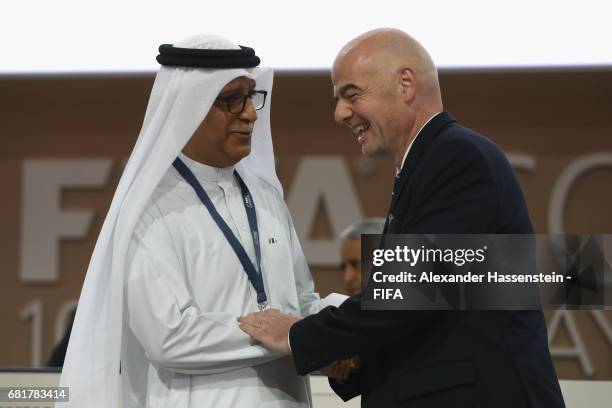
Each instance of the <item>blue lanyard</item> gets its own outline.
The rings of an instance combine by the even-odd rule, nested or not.
[[[267,306],[267,297],[265,292],[263,278],[261,272],[261,255],[259,235],[256,214],[255,204],[247,187],[238,173],[234,170],[235,175],[240,187],[255,249],[257,261],[257,270],[249,258],[243,246],[220,215],[214,206],[208,195],[189,168],[177,157],[173,163],[173,165],[186,182],[190,184],[201,201],[207,209],[215,222],[224,235],[238,257],[249,280],[257,292],[257,301],[260,310],[264,310]]]

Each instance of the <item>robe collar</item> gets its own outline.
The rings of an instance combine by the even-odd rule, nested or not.
[[[190,158],[183,153],[179,153],[179,157],[198,179],[217,183],[226,182],[234,182],[234,174],[235,166],[231,166],[223,168],[219,168],[207,165],[196,161]]]

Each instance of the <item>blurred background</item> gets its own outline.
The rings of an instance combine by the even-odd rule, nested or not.
[[[334,122],[330,68],[336,53],[345,42],[371,28],[390,26],[405,30],[423,43],[439,67],[445,108],[461,123],[492,138],[509,156],[525,193],[534,226],[537,233],[612,233],[612,64],[611,29],[606,19],[610,14],[605,2],[494,2],[474,1],[436,2],[435,6],[377,0],[373,2],[323,2],[264,4],[242,1],[226,6],[187,2],[83,2],[8,1],[0,19],[0,33],[5,41],[0,58],[0,260],[2,283],[0,287],[0,367],[35,367],[47,365],[70,323],[91,253],[126,160],[139,133],[156,69],[157,46],[198,33],[215,33],[256,49],[263,65],[276,68],[272,102],[272,129],[279,176],[320,295],[350,291],[342,266],[340,233],[349,225],[368,217],[384,217],[388,208],[394,171],[388,160],[363,158],[355,137]],[[612,311],[547,311],[550,347],[560,379],[612,380]]]

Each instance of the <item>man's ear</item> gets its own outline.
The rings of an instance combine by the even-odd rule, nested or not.
[[[416,78],[414,70],[408,66],[403,66],[398,69],[399,83],[402,98],[406,103],[410,103],[414,100],[416,93]]]

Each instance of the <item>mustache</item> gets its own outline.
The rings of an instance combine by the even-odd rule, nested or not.
[[[230,133],[249,133],[249,134],[253,132],[253,127],[248,127],[246,128],[241,128],[233,129],[229,129]]]

